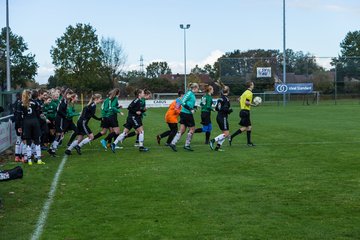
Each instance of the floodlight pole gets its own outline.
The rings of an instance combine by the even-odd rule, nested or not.
[[[180,28],[184,30],[184,92],[186,93],[187,89],[187,85],[186,68],[186,29],[189,29],[190,28],[190,24],[180,24]]]
[[[6,41],[7,41],[6,45],[7,61],[6,59],[7,69],[7,75],[6,73],[7,81],[7,91],[10,91],[11,89],[10,72],[10,49],[9,32],[9,15],[8,0],[6,0],[6,30],[7,28],[6,35]]]
[[[285,12],[285,0],[283,0],[283,84],[287,85],[286,84],[286,33],[285,22],[286,24],[285,17],[286,17]],[[284,91],[283,96],[283,105],[286,106],[286,94]]]

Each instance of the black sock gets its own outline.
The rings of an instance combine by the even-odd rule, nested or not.
[[[125,138],[127,138],[135,136],[137,134],[135,132],[131,132],[127,134]]]
[[[116,134],[116,132],[113,137],[114,142],[120,134]]]
[[[197,133],[202,133],[202,131],[203,133],[202,128],[197,128],[197,130],[196,128],[194,132]]]
[[[93,140],[94,140],[102,136],[101,132],[100,132],[95,135]]]
[[[116,133],[114,132],[110,132],[112,133],[109,133],[107,137],[104,139],[109,143],[111,143],[111,141],[114,135],[116,135]]]
[[[209,142],[211,132],[210,134],[210,132],[206,132],[205,134],[206,138],[205,143],[208,144]]]
[[[251,144],[251,131],[247,131],[247,143],[250,144]]]
[[[236,132],[231,135],[231,139],[232,139],[236,136],[242,133],[242,132],[239,128]]]

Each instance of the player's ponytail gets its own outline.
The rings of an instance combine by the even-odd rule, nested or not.
[[[210,93],[213,89],[214,88],[210,85],[208,84],[206,85],[205,86],[205,90],[204,88],[205,93]]]
[[[102,95],[100,94],[96,94],[92,95],[92,96],[89,101],[87,105],[88,106],[90,106],[94,101],[95,100],[101,99],[102,97]]]
[[[145,91],[142,89],[136,89],[134,92],[135,97],[139,97],[139,94]]]
[[[24,90],[22,94],[22,104],[25,108],[29,108],[30,104],[30,99],[31,91],[29,90]]]
[[[188,85],[188,88],[192,90],[192,89],[199,88],[199,85],[197,83],[193,83],[191,81]]]
[[[120,94],[120,89],[118,88],[116,88],[112,90],[109,92],[109,98],[112,100],[115,96],[119,96]]]
[[[223,83],[220,79],[217,79],[215,82],[215,84],[221,88],[221,93],[225,95],[229,94],[230,90],[230,88]]]

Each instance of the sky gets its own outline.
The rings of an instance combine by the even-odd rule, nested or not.
[[[35,59],[39,66],[38,73],[35,79],[41,84],[46,83],[50,75],[54,74],[54,68],[50,54],[51,47],[55,45],[55,40],[63,35],[69,25],[74,26],[78,23],[90,24],[94,27],[99,38],[104,37],[114,38],[123,48],[127,56],[127,61],[124,70],[140,70],[140,56],[143,56],[145,68],[149,63],[156,61],[166,61],[174,73],[184,73],[184,30],[180,29],[179,24],[188,24],[192,26],[186,31],[187,63],[187,72],[197,64],[201,67],[207,64],[212,64],[223,54],[237,49],[244,51],[251,49],[283,49],[283,0],[134,0],[130,1],[118,0],[9,0],[10,26],[14,33],[23,37],[28,46],[30,53],[35,54]],[[298,51],[308,52],[319,57],[336,57],[340,52],[340,43],[349,31],[355,31],[360,30],[360,0],[286,0],[286,47]],[[0,27],[6,27],[6,0],[0,0]]]

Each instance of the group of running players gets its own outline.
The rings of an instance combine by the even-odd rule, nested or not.
[[[144,128],[141,120],[146,113],[146,99],[151,98],[151,92],[145,89],[139,89],[135,91],[135,99],[128,105],[128,115],[121,134],[120,130],[117,115],[124,115],[122,108],[119,104],[120,89],[116,88],[109,92],[107,98],[103,100],[101,94],[94,94],[80,113],[76,112],[74,106],[79,97],[71,89],[57,88],[48,91],[44,90],[24,90],[14,104],[14,117],[17,136],[15,148],[15,161],[31,164],[45,164],[41,159],[41,151],[46,149],[50,156],[56,156],[57,150],[62,143],[65,133],[73,131],[64,154],[71,155],[74,148],[79,155],[83,146],[96,139],[108,134],[100,143],[106,149],[110,148],[115,153],[118,143],[122,143],[125,139],[133,136],[137,136],[136,145],[142,153],[150,150],[144,146]],[[188,127],[184,149],[190,151],[194,151],[190,145],[194,133],[205,133],[205,144],[209,144],[211,149],[222,152],[221,146],[227,138],[230,144],[235,136],[245,131],[247,132],[247,146],[255,146],[251,141],[251,132],[250,109],[252,105],[252,91],[254,87],[253,82],[247,82],[247,90],[240,96],[240,129],[230,136],[229,131],[228,117],[232,112],[228,96],[230,89],[219,81],[217,83],[221,89],[221,95],[214,108],[212,96],[214,89],[209,84],[205,88],[205,93],[201,100],[201,121],[202,127],[195,129],[194,114],[197,108],[195,95],[199,90],[199,84],[191,83],[186,93],[179,91],[177,99],[171,103],[165,116],[165,120],[170,129],[156,136],[159,145],[162,138],[168,137],[165,145],[170,147],[173,151],[177,151],[176,145]],[[211,117],[211,111],[217,111],[216,120],[222,133],[211,140],[210,135],[212,130]],[[89,122],[92,118],[101,122],[101,131],[94,135],[89,126]],[[96,117],[96,107],[101,102],[101,117]],[[75,116],[79,116],[76,124],[73,120]],[[178,119],[180,115],[180,129],[178,129]]]
[[[253,97],[252,91],[254,87],[254,83],[250,81],[246,83],[247,90],[240,96],[240,108],[241,106],[240,116],[241,120],[239,124],[241,127],[234,134],[230,135],[229,128],[228,117],[233,111],[230,105],[230,101],[228,97],[230,90],[228,86],[224,85],[220,80],[215,83],[221,88],[221,96],[217,99],[214,109],[213,106],[213,100],[212,96],[214,92],[213,86],[209,85],[205,86],[205,93],[200,102],[201,110],[201,121],[202,127],[195,129],[195,123],[193,115],[197,108],[195,105],[196,100],[195,95],[199,90],[199,85],[195,83],[189,84],[189,90],[184,96],[184,93],[180,91],[179,96],[175,101],[171,103],[165,117],[166,122],[171,129],[156,136],[158,144],[160,144],[162,138],[168,137],[165,145],[170,147],[173,151],[177,151],[176,144],[184,133],[185,133],[187,128],[189,128],[186,138],[184,149],[189,151],[193,151],[190,145],[194,133],[205,133],[205,144],[209,144],[211,149],[217,151],[224,151],[220,148],[227,138],[231,146],[231,144],[234,137],[245,131],[247,132],[247,146],[255,146],[251,140],[251,129],[250,112],[251,106],[257,106],[251,102]],[[216,121],[222,133],[213,139],[210,139],[212,129],[211,114],[212,111],[217,111]],[[178,130],[178,116],[180,116],[180,130]]]

